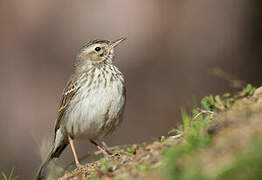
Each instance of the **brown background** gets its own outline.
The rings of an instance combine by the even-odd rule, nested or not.
[[[96,1],[86,0],[64,0],[60,1],[48,0],[0,0],[0,6],[0,114],[0,169],[9,172],[13,166],[20,179],[31,179],[41,161],[40,155],[40,149],[47,149],[46,140],[51,141],[53,136],[53,127],[60,95],[66,81],[72,70],[71,66],[76,52],[83,43],[94,38],[113,40],[123,36],[129,39],[116,50],[116,64],[126,76],[128,99],[124,123],[115,134],[107,139],[109,145],[133,143],[140,143],[165,134],[180,121],[180,107],[191,108],[193,102],[210,93],[214,94],[235,91],[225,77],[221,78],[212,73],[212,69],[218,68],[227,73],[234,78],[253,83],[257,85],[261,83],[261,29],[261,1],[231,0],[150,0],[131,0],[100,0]],[[80,157],[93,148],[87,142],[83,141],[77,145]],[[60,161],[65,164],[72,161],[73,157],[68,147]]]

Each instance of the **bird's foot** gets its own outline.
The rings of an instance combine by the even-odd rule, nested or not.
[[[84,168],[85,166],[81,164],[78,162],[77,161],[76,166],[79,170],[80,169]]]
[[[119,159],[121,155],[122,154],[116,153],[115,152],[107,156],[108,158],[113,159]]]

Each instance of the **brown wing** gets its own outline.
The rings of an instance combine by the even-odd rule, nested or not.
[[[64,90],[63,93],[62,99],[61,99],[58,111],[57,116],[55,123],[55,132],[59,129],[61,121],[62,118],[64,113],[68,106],[72,98],[76,93],[80,86],[79,85],[78,77],[72,75],[70,79],[66,85]]]

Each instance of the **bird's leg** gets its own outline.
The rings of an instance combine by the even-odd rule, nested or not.
[[[109,151],[108,148],[107,144],[103,141],[101,143],[103,147]]]
[[[103,141],[101,142],[102,146],[103,148],[104,146],[104,148],[108,153],[109,155],[114,156],[120,156],[120,154],[118,153],[114,153],[108,149],[108,148],[107,144]]]
[[[76,151],[74,143],[72,138],[70,137],[68,137],[69,142],[73,153],[76,165],[78,168],[82,167],[82,166],[79,161]]]
[[[94,140],[90,140],[90,142],[96,146],[105,156],[109,156],[113,154],[107,149],[107,148],[100,145],[96,142]]]

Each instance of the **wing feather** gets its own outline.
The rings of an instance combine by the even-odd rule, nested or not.
[[[71,101],[71,100],[77,92],[81,86],[82,81],[83,77],[82,79],[83,76],[79,77],[79,76],[72,75],[65,87],[63,91],[62,99],[61,99],[58,111],[57,116],[55,123],[55,132],[59,129],[62,117],[63,117],[64,113],[66,110]]]

